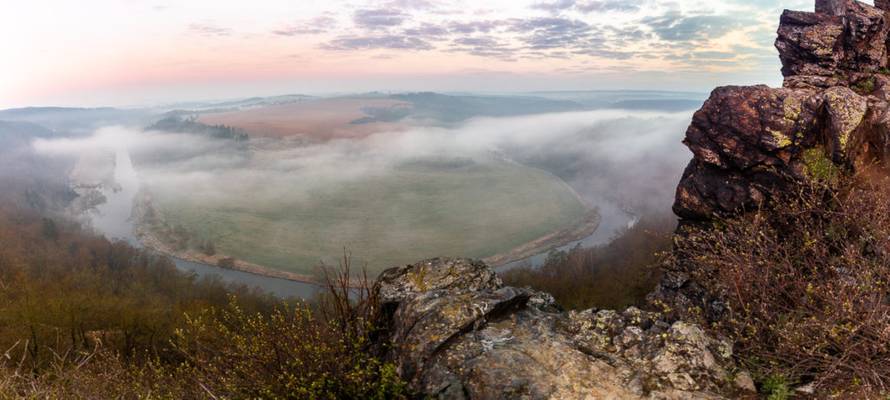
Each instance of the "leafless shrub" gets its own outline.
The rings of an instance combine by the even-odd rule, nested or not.
[[[743,217],[715,222],[713,226],[691,229],[677,244],[670,263],[684,263],[684,270],[694,271],[694,281],[728,306],[724,317],[715,322],[703,320],[701,308],[679,310],[685,317],[711,323],[713,331],[736,339],[740,360],[763,377],[801,384],[812,383],[824,394],[855,394],[859,396],[872,396],[890,390],[890,263],[890,197],[886,179],[868,184],[850,178],[840,187],[807,187],[792,196],[774,201],[770,208],[757,211]]]

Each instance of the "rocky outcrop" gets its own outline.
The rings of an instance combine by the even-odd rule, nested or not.
[[[852,0],[819,0],[815,12],[785,11],[781,18],[776,44],[783,66],[784,84],[781,89],[764,86],[717,88],[695,115],[684,142],[695,154],[678,187],[674,211],[686,221],[703,221],[753,208],[793,186],[809,180],[826,178],[826,172],[834,168],[848,169],[885,162],[888,101],[890,97],[890,71],[887,67],[888,20],[883,10]]]
[[[783,67],[784,82],[782,89],[763,86],[717,88],[695,114],[684,141],[694,155],[678,187],[673,211],[683,220],[679,234],[685,235],[683,225],[701,225],[713,219],[745,212],[807,183],[833,181],[842,172],[855,172],[873,168],[887,169],[890,151],[890,73],[888,67],[888,2],[878,1],[880,9],[853,0],[816,0],[816,12],[786,11],[782,14],[776,44]],[[709,299],[706,293],[691,280],[692,273],[679,261],[672,264],[658,288],[650,297],[654,301],[670,304],[674,308],[696,307],[711,319],[719,319],[724,311],[719,299]]]
[[[751,390],[750,377],[735,372],[731,360],[731,347],[728,343],[710,338],[699,327],[681,322],[667,323],[657,314],[631,308],[622,312],[603,310],[588,310],[580,312],[562,312],[549,295],[525,289],[506,287],[490,268],[481,262],[459,259],[434,259],[387,270],[379,277],[374,289],[383,304],[388,342],[393,344],[385,356],[396,363],[399,372],[415,391],[433,398],[448,399],[651,399],[722,398],[738,391]]]

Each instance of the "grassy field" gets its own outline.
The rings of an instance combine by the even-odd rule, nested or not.
[[[543,171],[506,162],[489,160],[483,163],[417,163],[405,164],[385,173],[307,190],[295,185],[290,193],[278,183],[271,193],[254,190],[252,196],[233,196],[223,201],[204,198],[198,193],[185,196],[154,196],[154,206],[166,222],[179,224],[200,237],[211,240],[219,253],[279,270],[310,274],[321,261],[335,265],[344,248],[348,248],[357,262],[367,265],[369,272],[376,273],[388,267],[436,256],[484,257],[505,251],[575,222],[582,218],[586,210],[570,189],[559,179]],[[250,182],[251,187],[263,188],[263,182]]]

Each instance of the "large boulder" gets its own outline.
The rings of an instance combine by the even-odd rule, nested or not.
[[[431,259],[385,271],[374,286],[385,311],[382,325],[387,328],[389,348],[385,356],[396,363],[400,374],[416,392],[431,398],[448,399],[642,399],[721,398],[749,388],[739,388],[731,358],[731,346],[726,342],[709,337],[699,327],[681,322],[667,323],[659,315],[631,308],[625,311],[588,310],[580,312],[562,312],[549,295],[527,289],[506,287],[484,263],[463,259]]]

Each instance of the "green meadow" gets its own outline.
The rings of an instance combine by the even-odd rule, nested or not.
[[[200,193],[153,194],[154,207],[167,222],[179,225],[203,240],[210,240],[219,253],[271,268],[312,275],[321,262],[334,266],[347,248],[354,260],[374,274],[388,267],[438,256],[485,257],[500,253],[574,223],[584,216],[586,209],[573,192],[563,181],[544,171],[499,160],[471,161],[459,160],[405,163],[381,173],[307,187],[299,182],[230,182],[232,192],[243,194],[211,198]]]

